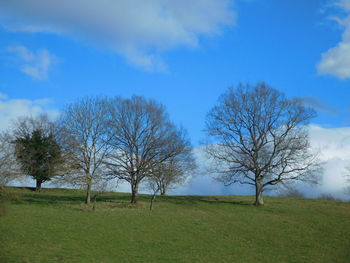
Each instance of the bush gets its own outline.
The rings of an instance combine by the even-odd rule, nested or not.
[[[329,200],[338,200],[329,193],[323,193],[319,195],[318,199]]]
[[[305,196],[303,192],[299,191],[299,190],[294,188],[288,187],[289,188],[284,188],[279,190],[279,196],[286,197],[301,198],[305,198]]]

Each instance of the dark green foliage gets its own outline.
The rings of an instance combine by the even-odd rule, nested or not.
[[[37,182],[37,189],[35,190],[40,190],[41,184],[50,179],[57,174],[57,166],[63,162],[61,155],[61,150],[59,145],[51,132],[47,136],[42,129],[36,129],[22,137],[16,138],[15,142],[14,142],[16,146],[15,153],[16,158],[20,165],[21,169],[25,174],[29,175],[34,178]]]

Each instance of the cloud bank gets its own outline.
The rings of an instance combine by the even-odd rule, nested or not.
[[[0,1],[0,22],[7,30],[26,32],[40,32],[61,34],[110,48],[124,57],[131,63],[140,66],[147,70],[164,70],[164,64],[159,54],[163,51],[182,46],[189,47],[197,47],[200,36],[212,36],[220,33],[222,26],[235,24],[235,14],[232,9],[232,0],[193,0],[189,1],[181,0],[152,0],[148,1],[136,0],[77,0],[73,1],[67,0],[56,1],[52,0],[12,0],[10,1]]]
[[[321,193],[329,193],[340,198],[344,197],[344,188],[347,184],[344,176],[346,172],[345,167],[350,166],[350,127],[336,128],[325,128],[311,124],[310,129],[310,140],[312,148],[319,153],[320,160],[324,162],[323,166],[324,170],[321,183],[315,190],[318,195]]]
[[[3,131],[11,127],[11,122],[19,117],[26,116],[36,116],[40,114],[46,113],[52,118],[57,117],[59,113],[58,111],[50,107],[50,100],[48,99],[33,100],[23,99],[10,99],[7,95],[0,93],[0,120],[1,118],[0,127],[0,131]]]
[[[40,80],[44,80],[48,78],[49,71],[56,62],[56,57],[47,50],[45,49],[40,49],[35,52],[29,51],[25,46],[17,45],[8,47],[8,52],[14,53],[17,57],[20,67],[20,71],[36,79]]]
[[[319,74],[326,74],[333,75],[341,79],[350,79],[350,0],[340,0],[336,4],[345,14],[345,18],[335,17],[332,18],[339,23],[344,29],[342,36],[342,40],[334,47],[330,48],[329,50],[322,54],[321,62],[318,64],[317,69]]]
[[[323,164],[323,174],[320,174],[320,184],[315,186],[310,186],[303,183],[299,183],[294,186],[307,197],[318,197],[322,194],[332,194],[334,197],[348,200],[350,198],[344,194],[344,188],[347,184],[344,176],[346,172],[345,167],[350,166],[350,127],[336,128],[324,128],[317,125],[310,125],[309,128],[310,141],[312,148],[315,153],[319,153],[319,157]],[[212,176],[201,171],[198,175],[191,178],[188,184],[173,191],[172,193],[183,195],[187,194],[196,195],[254,195],[254,188],[248,185],[242,185],[238,184],[226,187],[221,183],[214,180]],[[196,151],[197,162],[200,167],[205,166],[206,160],[204,156],[200,151]],[[275,195],[278,192],[268,192],[267,194]]]

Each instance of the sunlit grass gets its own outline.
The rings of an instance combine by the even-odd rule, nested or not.
[[[130,206],[128,194],[106,193],[97,197],[96,211],[92,211],[92,207],[84,204],[84,192],[77,190],[45,190],[41,193],[12,189],[11,199],[6,208],[6,214],[0,217],[0,262],[27,262],[34,263],[67,262],[71,263],[80,262],[216,262],[350,262],[350,203],[326,200],[302,199],[267,197],[265,207],[255,207],[251,205],[253,198],[240,196],[171,196],[157,199],[154,211],[149,211],[149,196],[142,194],[139,206]]]

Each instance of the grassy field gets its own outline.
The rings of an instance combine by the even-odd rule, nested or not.
[[[84,263],[95,262],[101,263],[132,262],[296,262],[350,262],[350,203],[326,200],[301,199],[266,197],[266,206],[257,208],[251,205],[253,198],[238,196],[171,196],[158,199],[152,212],[148,208],[150,196],[141,196],[141,203],[134,208],[128,204],[129,196],[125,194],[109,193],[99,196],[96,211],[83,204],[84,192],[76,190],[53,190],[44,189],[40,194],[28,190],[10,189],[10,199],[0,217],[0,263],[37,263],[66,262],[71,263],[80,262]]]

